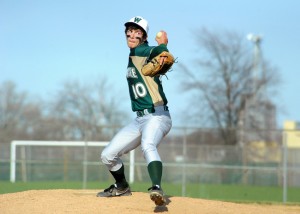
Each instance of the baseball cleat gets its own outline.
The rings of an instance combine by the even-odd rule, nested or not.
[[[147,190],[150,191],[150,198],[157,206],[161,206],[165,204],[166,201],[164,197],[164,193],[162,189],[161,189],[159,185],[155,185],[151,187]]]
[[[114,184],[112,185],[108,188],[103,191],[104,192],[99,192],[97,195],[97,197],[111,197],[124,196],[128,196],[132,195],[131,191],[129,186],[128,186],[124,188],[118,187],[116,186],[118,185]]]

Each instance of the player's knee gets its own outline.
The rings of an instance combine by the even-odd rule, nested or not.
[[[112,162],[109,157],[110,157],[109,153],[106,152],[106,150],[103,150],[100,157],[103,164],[104,163],[106,165],[110,165]]]
[[[150,152],[156,152],[157,150],[157,148],[153,145],[149,144],[146,146],[142,146],[141,148],[142,152],[144,155]]]
[[[154,145],[154,147],[147,147],[143,149],[143,155],[145,159],[148,162],[146,163],[150,163],[152,161],[161,161],[160,156],[158,153],[157,149]]]
[[[101,159],[102,163],[104,163],[110,171],[115,171],[120,168],[120,167],[122,164],[122,162],[119,157],[110,153],[105,150],[101,153]]]

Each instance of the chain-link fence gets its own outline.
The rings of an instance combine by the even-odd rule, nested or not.
[[[186,185],[191,183],[212,184],[241,185],[266,186],[278,186],[283,188],[300,186],[300,148],[296,146],[289,148],[288,143],[283,136],[284,132],[281,130],[272,131],[275,140],[269,141],[250,141],[239,143],[235,145],[218,145],[219,132],[215,130],[183,128],[173,128],[171,132],[163,141],[159,147],[159,152],[164,164],[163,182],[181,184],[182,188],[182,196],[186,195]],[[110,181],[111,177],[106,168],[100,161],[100,153],[104,147],[98,146],[98,147],[86,145],[81,147],[75,146],[20,146],[16,147],[15,155],[15,180],[24,182],[31,181],[83,181],[83,188],[86,182],[95,181]],[[150,182],[145,161],[139,148],[134,151],[134,164],[133,171],[129,172],[130,159],[132,156],[124,154],[123,158],[126,168],[128,174],[133,173],[133,178],[135,182]],[[0,180],[11,180],[11,164],[10,145],[0,144]]]

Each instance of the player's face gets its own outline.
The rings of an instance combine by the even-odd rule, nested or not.
[[[127,44],[129,48],[133,48],[137,47],[140,44],[144,42],[143,35],[143,31],[139,29],[129,27],[126,32]]]

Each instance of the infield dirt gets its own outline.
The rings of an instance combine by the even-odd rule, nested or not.
[[[0,194],[0,214],[13,214],[17,213],[30,214],[56,214],[65,213],[92,214],[96,213],[101,214],[112,214],[116,213],[129,214],[158,213],[187,214],[253,214],[269,213],[274,214],[293,214],[300,213],[300,206],[269,205],[255,204],[246,204],[209,200],[181,197],[167,197],[167,202],[166,206],[156,207],[150,199],[148,193],[137,192],[133,192],[132,196],[128,196],[109,198],[100,198],[95,196],[98,191],[96,190],[32,190],[16,193]]]

